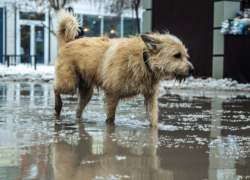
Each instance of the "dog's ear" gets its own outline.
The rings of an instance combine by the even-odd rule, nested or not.
[[[149,50],[153,52],[157,52],[159,50],[158,47],[159,42],[155,39],[153,38],[149,35],[142,34],[141,37],[144,42],[149,49]]]

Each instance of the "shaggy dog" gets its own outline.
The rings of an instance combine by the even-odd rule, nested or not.
[[[76,39],[79,33],[79,29],[80,25],[76,17],[70,12],[61,9],[58,14],[58,21],[57,34],[59,46],[55,69],[55,81],[54,85],[55,101],[55,115],[59,116],[62,108],[62,102],[60,94],[70,94],[78,92],[80,98],[78,107],[76,111],[76,116],[80,118],[86,105],[89,103],[93,94],[93,88],[102,89],[105,93],[105,97],[107,118],[106,122],[114,122],[115,118],[115,113],[119,100],[129,98],[140,94],[144,96],[147,115],[153,127],[158,127],[158,112],[157,91],[160,81],[167,79],[176,79],[180,81],[191,75],[194,70],[193,66],[188,60],[189,57],[187,51],[181,41],[176,37],[167,33],[165,34],[153,33],[146,35],[141,35],[137,37],[110,39],[106,36],[102,37],[85,37]]]

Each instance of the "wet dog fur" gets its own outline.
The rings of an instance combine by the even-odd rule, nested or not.
[[[105,95],[107,122],[114,122],[116,108],[120,100],[130,98],[140,94],[145,97],[145,104],[147,115],[153,127],[158,127],[158,112],[157,91],[160,81],[167,79],[176,79],[180,81],[191,75],[192,64],[188,60],[189,57],[186,48],[178,38],[168,33],[163,34],[155,33],[141,35],[137,37],[110,39],[105,35],[102,37],[86,37],[75,39],[79,32],[79,23],[76,17],[70,12],[61,9],[58,14],[58,21],[57,34],[59,46],[55,69],[55,80],[54,84],[55,102],[55,115],[59,116],[62,108],[62,102],[60,94],[68,94],[79,93],[79,104],[75,115],[80,118],[86,105],[89,103],[93,94],[93,89],[96,88],[103,90]],[[143,51],[146,51],[149,63],[153,73],[149,71],[144,62],[143,57]]]

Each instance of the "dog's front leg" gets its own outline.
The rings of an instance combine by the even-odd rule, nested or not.
[[[60,113],[62,108],[62,102],[60,94],[57,90],[56,91],[54,87],[55,101],[55,109],[54,107],[55,111],[54,114],[56,117],[60,117]]]
[[[145,99],[145,104],[147,115],[151,123],[151,126],[155,128],[159,127],[158,126],[158,104],[157,97],[156,93],[152,93],[154,94],[150,94],[144,95]]]
[[[111,95],[106,95],[105,102],[106,100],[106,111],[107,117],[106,122],[110,123],[114,122],[115,118],[115,114],[117,105],[118,105],[119,99],[118,97],[115,97]]]

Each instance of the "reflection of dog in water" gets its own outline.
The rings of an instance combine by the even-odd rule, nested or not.
[[[79,136],[82,137],[79,141],[73,141],[73,143],[69,143],[62,141],[53,144],[53,166],[56,180],[90,180],[98,177],[106,179],[111,176],[117,176],[116,179],[135,179],[152,180],[150,179],[158,180],[173,179],[173,172],[160,169],[160,160],[156,153],[156,149],[158,133],[158,129],[144,129],[136,130],[137,138],[129,141],[130,147],[124,144],[124,136],[128,138],[128,131],[124,135],[122,130],[116,130],[117,127],[109,125],[106,126],[106,134],[105,132],[101,135],[97,133],[89,135],[83,124],[79,124]],[[61,125],[56,125],[56,127],[60,132]],[[111,135],[112,134],[116,134],[115,142]],[[131,145],[132,141],[136,141],[136,146]],[[144,146],[145,142],[149,144],[149,148]],[[145,133],[151,138],[145,138]],[[133,129],[133,138],[135,133]]]
[[[56,63],[55,72],[55,81],[54,85],[55,99],[55,114],[60,115],[62,104],[60,94],[70,94],[74,93],[78,90],[80,99],[76,114],[77,117],[81,117],[84,109],[91,99],[94,87],[105,91],[105,101],[107,105],[106,111],[107,115],[107,122],[114,122],[116,108],[120,99],[130,98],[141,93],[145,98],[145,104],[148,118],[149,118],[153,127],[158,127],[158,105],[156,93],[160,82],[165,79],[176,79],[180,81],[191,75],[194,70],[193,66],[188,60],[188,53],[181,41],[176,37],[167,33],[165,34],[153,33],[146,35],[142,35],[138,37],[110,39],[106,36],[102,37],[91,37],[75,38],[78,36],[79,24],[77,19],[72,13],[62,10],[58,14],[58,28],[57,32],[59,47]]]

